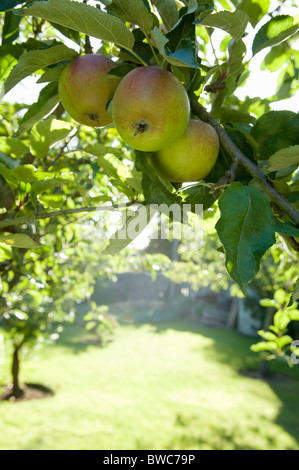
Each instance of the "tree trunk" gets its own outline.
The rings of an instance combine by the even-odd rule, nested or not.
[[[266,360],[261,360],[259,364],[259,372],[262,378],[265,379],[269,379],[271,376],[271,372],[269,366],[269,362]]]
[[[12,364],[12,370],[11,368],[12,376],[12,381],[13,385],[12,394],[14,397],[18,397],[22,395],[23,394],[23,390],[20,386],[20,359],[19,355],[20,351],[20,346],[16,346],[13,353]]]

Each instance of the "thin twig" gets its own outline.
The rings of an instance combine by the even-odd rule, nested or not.
[[[236,173],[239,163],[238,161],[234,161],[230,168],[223,174],[219,181],[212,186],[211,191],[216,200],[218,198],[221,192],[222,188],[227,186],[232,183],[235,179]]]
[[[118,204],[108,205],[104,206],[80,207],[72,209],[68,209],[50,212],[41,213],[31,216],[26,216],[13,219],[7,219],[0,222],[0,229],[14,225],[21,225],[30,223],[39,220],[49,218],[54,218],[67,215],[85,212],[113,211],[119,209],[126,208],[138,203],[135,201],[130,201],[132,202]]]

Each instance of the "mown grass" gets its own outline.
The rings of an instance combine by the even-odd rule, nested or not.
[[[39,400],[14,403],[0,402],[0,449],[121,449],[151,449],[299,449],[299,412],[298,401],[299,375],[296,367],[291,371],[280,365],[280,371],[290,375],[293,379],[288,381],[268,382],[240,375],[239,370],[257,367],[257,356],[248,349],[253,340],[231,331],[198,327],[181,321],[167,324],[119,327],[115,341],[103,349],[97,346],[83,343],[80,328],[73,326],[68,328],[59,343],[42,351],[36,361],[34,357],[25,361],[23,367],[23,376],[28,382],[41,383],[54,389],[55,396]],[[1,372],[2,383],[8,380],[8,364]]]

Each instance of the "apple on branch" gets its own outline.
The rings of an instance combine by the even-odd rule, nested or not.
[[[142,151],[156,151],[170,144],[184,133],[189,121],[190,109],[189,99],[184,87],[178,79],[171,73],[156,66],[142,66],[131,71],[123,78],[117,88],[112,101],[112,116],[115,127],[124,141],[133,148]]]
[[[67,65],[60,75],[59,82],[59,93],[62,104],[67,112],[73,119],[82,124],[93,127],[102,127],[112,123],[112,118],[107,113],[107,105],[112,98],[121,78],[107,76],[107,74],[116,64],[109,58],[101,55],[93,54],[87,54],[78,57]]]
[[[172,143],[166,147],[153,154],[152,159],[153,166],[159,175],[165,180],[173,182],[189,182],[198,181],[205,178],[211,170],[215,164],[219,153],[219,140],[218,135],[212,126],[200,120],[194,119],[190,119],[189,123],[183,135]]]

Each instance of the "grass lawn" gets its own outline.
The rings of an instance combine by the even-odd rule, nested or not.
[[[55,395],[49,398],[16,403],[0,402],[0,449],[107,449],[144,449],[148,450],[159,449],[299,449],[299,408],[298,404],[299,372],[296,367],[290,372],[286,366],[281,365],[275,366],[294,379],[270,383],[238,374],[239,369],[254,368],[257,364],[257,356],[248,349],[252,340],[232,331],[212,329],[181,322],[173,322],[166,324],[119,327],[115,341],[103,349],[94,345],[87,345],[82,342],[80,329],[75,326],[68,327],[59,343],[40,352],[38,358],[27,359],[23,365],[23,376],[28,382],[41,383],[54,389]],[[3,384],[8,380],[8,366],[0,366],[0,378]]]

